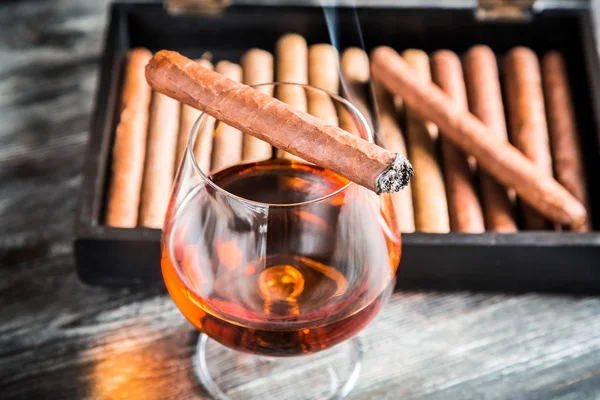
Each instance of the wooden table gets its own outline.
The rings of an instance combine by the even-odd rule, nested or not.
[[[78,190],[106,15],[106,1],[60,0],[56,1],[10,1],[0,6],[0,243],[0,399],[186,399],[205,397],[192,376],[191,364],[197,333],[181,316],[168,296],[163,293],[84,287],[75,274],[70,235]],[[366,351],[366,365],[352,399],[600,399],[600,299],[542,295],[519,296],[458,293],[397,293],[376,321],[362,334]]]

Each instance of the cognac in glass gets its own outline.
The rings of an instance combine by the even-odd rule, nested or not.
[[[195,125],[175,183],[163,231],[162,250],[162,271],[169,293],[182,313],[203,334],[197,356],[197,369],[200,380],[215,399],[250,398],[253,390],[226,390],[207,365],[218,361],[207,357],[207,336],[232,350],[257,356],[253,374],[269,373],[272,357],[289,357],[318,353],[352,338],[374,318],[390,296],[400,258],[401,244],[393,204],[389,195],[380,196],[332,172],[312,164],[275,158],[248,164],[237,164],[211,174],[200,169],[194,157],[195,138],[207,117],[202,115]],[[336,96],[308,86],[301,86],[305,91],[317,91],[328,98],[346,117],[350,115],[358,133],[372,141],[371,133],[363,117],[350,103]],[[354,383],[361,360],[356,356],[347,378],[337,377],[337,387],[329,378],[319,398],[343,397]],[[302,387],[297,387],[292,398],[302,398]],[[356,343],[350,351],[361,351]]]

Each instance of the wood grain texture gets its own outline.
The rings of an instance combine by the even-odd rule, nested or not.
[[[190,361],[197,335],[165,294],[84,287],[75,275],[70,237],[91,110],[107,2],[91,0],[61,0],[57,1],[13,1],[0,7],[0,118],[0,292],[0,396],[3,400],[30,399],[141,399],[206,399],[194,380]],[[514,400],[536,399],[553,400],[594,399],[600,397],[600,299],[534,295],[518,296],[459,293],[396,293],[381,315],[362,334],[366,352],[365,364],[356,390],[348,398],[355,400],[471,399]]]

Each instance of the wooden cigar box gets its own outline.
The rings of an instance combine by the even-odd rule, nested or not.
[[[397,288],[411,289],[508,291],[512,292],[539,291],[581,293],[600,293],[600,187],[593,182],[600,167],[600,67],[590,1],[475,1],[399,2],[374,0],[358,2],[357,10],[343,5],[335,14],[336,45],[342,48],[362,43],[354,20],[359,19],[366,51],[378,45],[388,45],[400,51],[407,48],[417,48],[430,52],[445,48],[460,54],[475,44],[489,44],[499,58],[510,49],[519,45],[530,47],[539,54],[554,49],[561,51],[566,58],[588,174],[592,209],[594,233],[538,232],[464,234],[456,233],[440,234],[414,233],[402,235],[403,253],[397,281]],[[209,2],[213,7],[188,8],[186,1],[173,1],[170,7],[156,2],[114,3],[110,8],[90,138],[74,232],[75,255],[81,280],[89,284],[163,286],[160,268],[160,230],[140,228],[124,229],[103,226],[103,220],[111,163],[111,153],[117,120],[125,54],[131,47],[142,46],[154,51],[165,48],[179,51],[192,59],[209,50],[217,62],[222,59],[237,60],[248,48],[257,47],[273,51],[276,40],[284,33],[295,32],[304,35],[309,43],[331,42],[323,10],[317,1],[298,1],[296,6],[267,0],[262,3],[229,1]]]

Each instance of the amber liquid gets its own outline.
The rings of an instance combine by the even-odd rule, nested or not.
[[[232,167],[210,177],[218,186],[232,194],[255,202],[253,211],[245,210],[244,203],[208,186],[192,191],[179,210],[170,210],[171,222],[163,239],[162,271],[169,291],[176,304],[189,321],[212,338],[233,349],[265,356],[290,356],[313,353],[328,348],[353,336],[374,318],[391,293],[400,256],[400,239],[394,226],[393,208],[389,205],[382,211],[371,195],[365,195],[365,190],[328,171],[315,166],[285,161],[268,161],[259,163]]]

